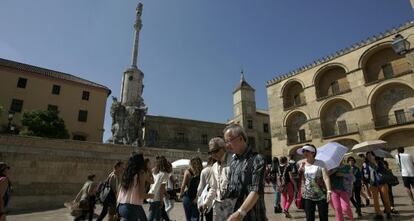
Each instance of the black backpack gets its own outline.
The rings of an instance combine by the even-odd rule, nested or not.
[[[98,203],[113,205],[116,204],[116,195],[114,191],[110,186],[109,182],[109,178],[99,183],[97,190],[96,195],[96,196]]]
[[[192,172],[190,170],[191,177],[187,185],[187,194],[190,199],[193,200],[196,198],[198,186],[200,181],[200,175],[194,176]]]
[[[289,163],[289,165],[291,169],[292,174],[294,178],[299,178],[299,169],[297,165],[296,166],[296,162],[294,163]]]
[[[3,203],[6,208],[8,204],[10,199],[11,189],[11,185],[10,180],[7,187],[7,188],[3,197]]]

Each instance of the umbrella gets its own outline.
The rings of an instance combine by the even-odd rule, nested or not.
[[[385,150],[381,149],[377,149],[373,150],[374,154],[378,157],[385,158],[394,158],[391,154],[391,153]]]
[[[354,147],[350,150],[353,152],[363,152],[372,151],[380,148],[385,149],[386,147],[387,142],[382,140],[370,140],[372,141],[368,141],[362,142],[353,146]]]
[[[174,169],[177,168],[185,168],[189,166],[190,160],[188,159],[180,159],[178,160],[177,160],[173,162],[172,161],[172,166]]]
[[[324,162],[325,162],[327,169],[330,170],[335,168],[339,166],[342,160],[342,159],[347,152],[348,148],[338,143],[334,142],[330,142],[317,149],[317,154],[315,158]]]
[[[187,168],[189,166],[190,162],[190,160],[188,159],[181,159],[177,160],[172,163],[172,167],[175,169]],[[207,162],[202,162],[203,167],[205,167],[207,164]]]

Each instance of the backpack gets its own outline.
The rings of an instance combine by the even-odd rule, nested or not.
[[[11,184],[9,179],[8,181],[8,185],[3,197],[3,203],[6,208],[10,199],[11,189]],[[6,177],[3,179],[7,179]]]
[[[297,163],[289,163],[289,165],[291,169],[292,174],[294,178],[299,178],[299,169],[297,165],[295,164]]]
[[[191,177],[187,185],[187,194],[190,199],[193,200],[196,198],[198,186],[200,181],[200,175],[198,175],[194,176],[192,172],[190,170]]]
[[[286,177],[286,173],[289,166],[290,165],[286,165],[282,173],[280,170],[280,167],[279,169],[279,173],[277,179],[277,191],[281,193],[286,191],[287,186],[287,182],[285,178]]]
[[[277,182],[277,170],[274,170],[272,169],[269,174],[269,178],[270,182],[274,184],[275,183]]]
[[[100,203],[111,204],[115,204],[116,202],[116,197],[114,191],[112,191],[112,190],[109,183],[109,178],[104,181],[102,181],[99,185],[97,189],[97,194],[96,192],[97,199]]]

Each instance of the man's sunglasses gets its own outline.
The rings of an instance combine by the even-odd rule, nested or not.
[[[208,155],[211,155],[216,153],[220,151],[220,148],[214,150],[208,151]]]

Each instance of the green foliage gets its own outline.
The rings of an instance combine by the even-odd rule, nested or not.
[[[58,112],[49,110],[36,110],[32,111],[24,112],[21,122],[23,126],[23,130],[19,133],[22,135],[43,137],[63,139],[69,138],[69,134],[65,126],[64,120],[58,116]]]

